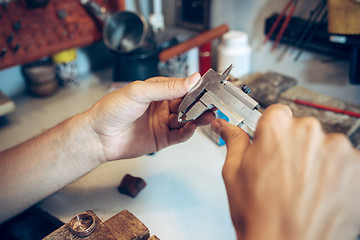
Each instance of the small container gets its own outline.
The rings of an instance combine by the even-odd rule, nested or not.
[[[55,54],[51,57],[55,65],[56,75],[57,78],[61,86],[68,87],[75,87],[79,85],[78,72],[77,57],[77,53],[76,49],[68,49]]]
[[[59,86],[58,82],[55,75],[55,67],[53,63],[48,59],[44,59],[28,64],[22,65],[22,72],[25,78],[28,91],[33,94],[40,97],[44,97],[49,96],[55,93]]]
[[[251,56],[252,50],[248,43],[248,36],[245,32],[237,31],[229,31],[223,35],[220,43],[217,48],[217,71],[220,72],[224,71],[229,65],[233,64],[235,68],[231,71],[231,75],[235,78],[239,78],[249,74],[251,71]]]

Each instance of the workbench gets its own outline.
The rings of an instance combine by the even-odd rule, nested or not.
[[[101,220],[105,221],[126,208],[149,228],[151,234],[158,236],[161,240],[194,239],[236,239],[229,212],[226,192],[221,175],[221,171],[226,155],[226,148],[217,146],[214,142],[198,130],[189,141],[161,150],[153,155],[149,155],[129,160],[116,161],[103,164],[88,174],[37,204],[38,207],[65,222],[69,222],[73,216],[89,209],[94,211]],[[74,88],[62,89],[52,96],[47,98],[36,98],[26,95],[14,99],[16,106],[16,111],[2,118],[0,125],[0,150],[13,146],[48,129],[63,120],[75,114],[86,110],[109,91],[109,87],[112,77],[111,68],[102,71],[89,74],[80,80],[80,86]],[[127,173],[144,179],[147,185],[135,199],[119,193],[117,189],[123,177]]]

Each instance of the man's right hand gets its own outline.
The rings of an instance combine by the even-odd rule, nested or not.
[[[258,124],[252,144],[243,130],[220,119],[215,120],[212,124],[212,129],[223,138],[227,146],[227,155],[223,170],[223,177],[227,190],[232,220],[239,239],[355,239],[360,230],[360,152],[354,149],[348,139],[342,134],[325,134],[319,122],[313,118],[294,118],[289,108],[284,105],[273,105],[265,110]]]

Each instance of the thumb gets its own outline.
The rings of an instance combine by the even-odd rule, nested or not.
[[[224,178],[232,172],[236,171],[240,166],[243,156],[250,145],[250,140],[247,134],[239,127],[229,123],[222,119],[217,119],[212,122],[211,127],[212,130],[221,136],[225,142],[227,147],[227,153],[226,160],[224,165],[223,172]]]
[[[198,82],[201,77],[199,73],[195,73],[190,76],[186,78],[174,78],[158,77],[152,78],[142,82],[139,81],[134,87],[134,93],[136,93],[137,99],[139,101],[149,103],[155,101],[174,100],[182,97]]]

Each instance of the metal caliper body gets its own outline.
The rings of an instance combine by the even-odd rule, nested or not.
[[[242,90],[226,80],[233,66],[231,64],[220,76],[217,72],[210,68],[202,77],[196,85],[189,91],[180,104],[178,110],[178,121],[184,123],[194,120],[206,111],[215,107],[223,113],[229,118],[229,122],[240,127],[252,138],[259,118],[261,117],[261,113],[258,111],[259,105],[254,99],[249,96]]]

